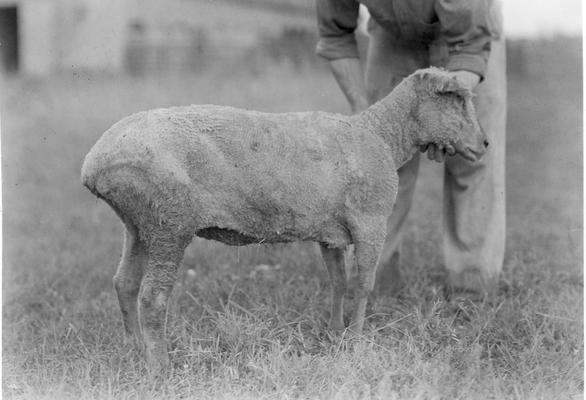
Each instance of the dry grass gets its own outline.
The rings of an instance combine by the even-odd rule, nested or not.
[[[174,368],[168,380],[156,387],[146,377],[142,357],[122,342],[122,325],[111,281],[120,252],[121,226],[112,212],[81,187],[78,176],[82,158],[101,133],[119,118],[137,110],[174,104],[218,103],[272,111],[319,109],[346,111],[344,101],[332,79],[321,71],[296,71],[277,66],[258,75],[211,72],[190,79],[142,80],[82,75],[65,76],[49,81],[7,80],[5,89],[2,138],[4,210],[3,329],[3,396],[16,399],[205,398],[233,399],[237,398],[524,399],[578,399],[583,390],[583,295],[581,186],[581,100],[575,76],[555,76],[556,80],[511,81],[509,139],[509,227],[507,257],[498,298],[491,304],[450,304],[441,295],[444,275],[438,267],[440,169],[428,163],[423,170],[407,234],[405,276],[408,285],[400,297],[380,299],[372,305],[363,340],[351,341],[327,333],[326,325],[329,296],[326,275],[312,243],[287,246],[233,248],[197,239],[187,251],[182,279],[174,291],[168,326]]]

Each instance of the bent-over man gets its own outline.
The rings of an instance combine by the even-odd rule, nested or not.
[[[491,0],[331,0],[317,0],[317,15],[320,39],[317,45],[317,53],[327,60],[338,83],[348,100],[353,112],[360,112],[389,93],[402,79],[416,70],[432,65],[442,67],[450,71],[476,94],[475,103],[480,124],[487,134],[491,146],[481,162],[470,162],[459,156],[446,157],[446,152],[451,153],[450,149],[427,148],[428,157],[439,162],[445,161],[443,210],[443,252],[450,288],[455,291],[483,295],[493,291],[502,268],[505,248],[505,141],[506,95],[505,47],[502,31],[501,2]],[[399,170],[400,187],[393,213],[389,219],[387,240],[377,271],[377,291],[392,291],[400,279],[398,267],[402,232],[411,203],[419,168],[419,153]],[[370,14],[367,27],[369,41],[363,74],[355,36],[360,2],[366,6]]]

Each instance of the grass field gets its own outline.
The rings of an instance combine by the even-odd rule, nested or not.
[[[80,186],[79,171],[83,157],[104,130],[128,113],[148,108],[191,103],[217,103],[271,111],[320,109],[347,113],[347,107],[332,78],[323,71],[297,71],[285,66],[268,67],[261,73],[233,72],[234,68],[211,69],[199,76],[159,80],[73,74],[45,81],[7,78],[2,95],[3,245],[3,325],[2,390],[4,398],[17,399],[291,398],[380,399],[582,399],[583,388],[582,154],[582,107],[580,66],[566,67],[573,60],[555,60],[567,68],[551,72],[545,65],[537,78],[511,78],[509,92],[507,257],[498,295],[492,304],[449,304],[441,295],[443,272],[439,267],[441,168],[425,162],[407,232],[404,273],[408,285],[398,298],[380,298],[370,307],[364,338],[353,343],[327,334],[329,292],[325,271],[312,244],[232,247],[197,239],[187,250],[182,275],[173,295],[168,324],[173,371],[168,380],[156,387],[146,378],[144,361],[131,347],[123,345],[122,324],[111,280],[120,255],[122,226],[109,208]]]

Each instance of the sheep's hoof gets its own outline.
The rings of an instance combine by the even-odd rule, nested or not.
[[[147,351],[146,357],[147,361],[147,366],[149,377],[155,379],[163,379],[167,377],[169,373],[169,367],[170,363],[169,356],[165,347],[165,351],[161,351],[162,349],[152,349],[151,351]],[[153,351],[155,350],[160,350],[158,351]]]
[[[364,321],[365,320],[359,321],[353,320],[350,324],[347,329],[348,331],[349,337],[356,338],[358,338],[362,336]]]
[[[169,377],[170,371],[168,364],[160,363],[153,364],[149,361],[147,370],[149,379],[153,380],[153,382],[161,383]]]
[[[364,337],[362,333],[352,329],[350,326],[345,332],[344,339],[349,343],[349,347],[356,343],[360,342]]]
[[[144,353],[145,349],[145,345],[140,337],[132,333],[125,332],[123,339],[123,346],[125,347],[132,348],[136,349],[140,354]]]

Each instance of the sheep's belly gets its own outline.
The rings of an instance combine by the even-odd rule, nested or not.
[[[262,243],[289,242],[293,240],[284,237],[262,238],[246,235],[234,230],[216,227],[209,227],[197,231],[195,234],[200,237],[211,240],[215,240],[227,244],[227,245],[238,246],[246,245],[255,243],[259,244]]]

